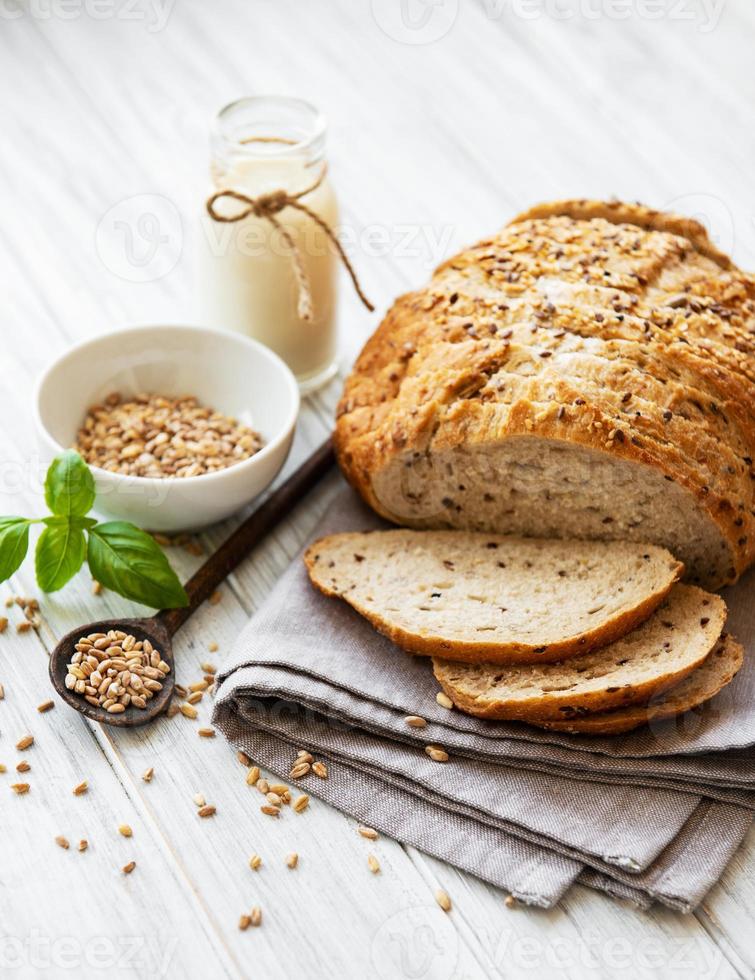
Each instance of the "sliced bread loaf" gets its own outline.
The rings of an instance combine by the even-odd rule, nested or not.
[[[440,265],[425,288],[400,296],[358,358],[338,409],[334,444],[343,472],[372,508],[394,523],[414,528],[459,529],[531,536],[648,541],[664,546],[685,563],[687,578],[710,589],[735,580],[755,559],[755,429],[751,407],[755,396],[755,305],[751,278],[716,249],[698,222],[619,202],[563,201],[536,207],[505,228]]]
[[[742,665],[744,652],[742,647],[732,636],[724,635],[701,665],[696,668],[681,682],[644,705],[634,705],[605,712],[600,712],[566,721],[540,722],[540,727],[551,730],[576,734],[601,735],[621,734],[648,723],[677,716],[710,700],[730,683]]]
[[[664,599],[684,568],[665,548],[626,542],[569,541],[521,538],[471,532],[391,530],[381,532],[336,534],[315,542],[304,555],[311,581],[325,594],[342,597],[379,630],[410,653],[445,657],[473,663],[547,663],[580,654],[618,639],[647,618]]]
[[[561,664],[510,666],[470,664],[434,659],[434,673],[444,690],[460,710],[484,718],[528,721],[532,722],[568,720],[584,713],[603,711],[630,704],[645,703],[654,695],[678,683],[705,660],[722,633],[726,612],[724,600],[697,587],[678,584],[674,586],[666,600],[646,622],[612,644]]]

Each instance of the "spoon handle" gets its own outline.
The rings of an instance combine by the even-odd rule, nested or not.
[[[260,541],[276,526],[323,477],[335,462],[330,438],[305,460],[303,464],[256,510],[238,527],[220,547],[198,570],[185,586],[189,599],[189,605],[182,608],[163,610],[156,617],[172,636]]]

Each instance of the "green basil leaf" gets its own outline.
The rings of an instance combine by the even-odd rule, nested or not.
[[[88,557],[89,567],[93,577],[105,587],[125,597],[155,608],[174,608],[188,605],[188,598],[181,584],[162,551],[151,536],[128,522],[114,521],[95,525],[89,532]]]
[[[45,497],[48,507],[53,514],[64,516],[84,516],[91,510],[95,499],[95,487],[92,475],[87,465],[78,453],[73,450],[68,450],[55,458],[48,469],[45,482]]]
[[[76,526],[75,520],[60,519],[56,523],[47,525],[38,540],[35,553],[35,566],[38,585],[46,592],[56,591],[66,584],[80,569],[86,556],[86,540],[82,529]]]
[[[28,549],[29,529],[30,522],[26,519],[19,517],[9,517],[0,519],[0,582],[8,579],[19,567],[23,561]]]
[[[41,519],[41,522],[48,526],[56,526],[62,524],[68,524],[81,530],[89,530],[98,523],[96,519],[92,518],[77,516],[66,517],[59,515],[52,515]]]

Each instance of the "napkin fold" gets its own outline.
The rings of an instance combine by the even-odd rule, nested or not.
[[[328,762],[328,779],[306,776],[300,787],[381,831],[502,887],[525,903],[549,908],[576,881],[645,906],[655,900],[685,912],[695,907],[716,880],[748,830],[755,807],[755,665],[750,654],[736,680],[709,705],[673,721],[661,722],[616,738],[588,738],[544,732],[522,724],[485,721],[442,708],[435,699],[438,688],[428,659],[408,657],[343,602],[322,596],[311,586],[301,559],[297,557],[241,634],[219,676],[214,721],[229,739],[263,766],[286,779],[297,750],[306,747]],[[345,487],[332,504],[317,533],[380,528],[384,524]],[[750,646],[755,620],[752,576],[724,594],[731,611],[727,628]],[[448,763],[433,763],[423,751],[428,743],[440,744],[451,754]],[[426,729],[409,728],[403,718],[414,713],[428,720]]]

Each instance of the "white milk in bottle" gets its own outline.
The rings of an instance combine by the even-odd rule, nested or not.
[[[253,97],[234,102],[219,113],[212,134],[212,187],[209,196],[214,218],[204,207],[200,229],[198,281],[202,318],[207,325],[238,331],[258,340],[280,355],[296,376],[302,391],[312,391],[330,379],[336,371],[336,289],[338,256],[325,231],[308,214],[292,205],[257,214],[252,203],[281,191],[318,215],[334,232],[338,219],[337,203],[328,177],[324,153],[326,127],[323,117],[305,101],[280,97]],[[302,315],[302,302],[310,306],[309,319]],[[297,277],[297,262],[303,275]]]

